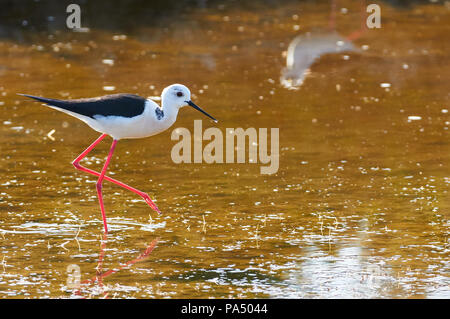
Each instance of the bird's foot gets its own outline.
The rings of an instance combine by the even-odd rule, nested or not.
[[[161,214],[161,213],[159,209],[156,205],[150,198],[146,193],[142,193],[141,195],[147,204],[154,210],[159,214]]]

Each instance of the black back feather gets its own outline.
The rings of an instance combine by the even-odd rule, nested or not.
[[[146,100],[139,96],[131,94],[117,94],[109,95],[93,98],[88,98],[68,100],[51,99],[24,94],[19,94],[47,104],[48,105],[53,106],[79,114],[93,118],[97,115],[106,116],[116,116],[129,117],[129,118],[140,115],[144,112],[145,104]]]

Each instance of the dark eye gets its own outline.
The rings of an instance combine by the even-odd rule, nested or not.
[[[177,94],[175,94],[179,97],[182,97],[183,95],[183,93],[181,92],[177,92]]]

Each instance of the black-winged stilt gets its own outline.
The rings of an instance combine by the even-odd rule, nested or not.
[[[141,196],[150,207],[159,213],[160,211],[147,194],[110,177],[105,174],[118,140],[128,138],[142,138],[155,135],[168,129],[176,120],[179,109],[184,106],[189,105],[217,122],[214,118],[192,102],[190,90],[186,86],[179,84],[173,84],[164,89],[161,96],[161,107],[151,99],[147,99],[131,94],[117,94],[85,99],[65,100],[52,99],[23,94],[18,94],[45,103],[46,105],[80,119],[102,135],[94,142],[72,162],[75,168],[99,177],[96,185],[103,221],[105,232],[108,232],[102,194],[102,183],[104,179],[116,184]],[[112,136],[113,140],[108,156],[100,173],[81,166],[80,161],[99,143],[108,135]]]

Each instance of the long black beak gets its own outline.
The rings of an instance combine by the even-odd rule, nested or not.
[[[203,110],[198,106],[191,101],[186,101],[187,104],[197,110],[204,114],[213,120],[217,123],[218,121],[213,117]]]

